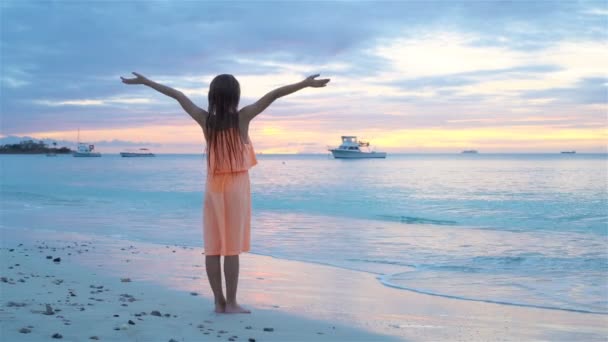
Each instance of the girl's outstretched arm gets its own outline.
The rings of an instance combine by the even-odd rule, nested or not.
[[[239,111],[240,117],[250,121],[256,116],[262,112],[273,102],[277,99],[307,87],[325,87],[330,80],[331,79],[314,79],[320,75],[316,74],[308,77],[304,80],[300,82],[278,88],[266,94],[255,103],[244,107]]]
[[[182,107],[201,127],[205,127],[205,121],[207,117],[207,112],[194,104],[191,100],[180,91],[155,82],[147,78],[140,74],[134,72],[132,73],[137,77],[129,79],[121,77],[123,83],[128,84],[142,84],[154,89],[161,93],[162,93],[177,100]]]

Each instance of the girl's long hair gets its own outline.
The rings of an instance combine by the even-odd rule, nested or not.
[[[227,74],[223,74],[215,77],[211,82],[208,97],[208,111],[209,115],[206,121],[207,143],[207,160],[208,172],[212,173],[217,170],[210,170],[212,157],[215,162],[215,168],[219,165],[225,165],[225,160],[227,160],[231,170],[241,163],[243,158],[242,152],[243,144],[239,128],[238,106],[240,98],[240,85],[234,76]],[[224,150],[228,155],[223,154]]]

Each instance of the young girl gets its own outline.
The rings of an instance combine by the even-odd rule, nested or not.
[[[316,79],[319,75],[313,75],[300,82],[275,89],[264,96],[255,103],[239,109],[240,85],[234,76],[226,74],[218,75],[211,82],[208,97],[208,112],[197,106],[181,92],[148,79],[140,74],[133,72],[136,77],[128,79],[121,77],[123,84],[143,84],[177,100],[182,107],[202,128],[207,145],[207,175],[204,205],[204,243],[207,275],[215,298],[215,311],[219,313],[251,313],[237,303],[236,298],[239,270],[239,254],[250,250],[251,195],[248,170],[257,163],[255,153],[248,134],[250,122],[274,101],[279,98],[307,87],[325,87],[330,79]],[[226,298],[223,293],[220,260],[220,256],[224,256],[224,273],[226,280]]]

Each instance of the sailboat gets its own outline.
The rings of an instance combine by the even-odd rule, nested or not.
[[[79,137],[79,130],[78,128],[77,145],[77,150],[73,152],[73,157],[101,157],[101,153],[97,152],[94,152],[94,145],[83,142],[80,142]]]

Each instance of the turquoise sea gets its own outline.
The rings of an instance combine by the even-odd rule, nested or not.
[[[608,159],[605,154],[484,154],[472,155],[450,154],[392,155],[384,160],[336,160],[324,155],[260,155],[258,165],[250,171],[253,197],[252,253],[324,264],[374,273],[382,284],[400,289],[456,298],[603,314],[608,314]],[[202,204],[206,166],[203,155],[159,155],[153,158],[124,158],[107,154],[100,158],[47,157],[43,155],[0,155],[1,188],[0,226],[4,228],[27,228],[98,234],[131,240],[202,247]]]

